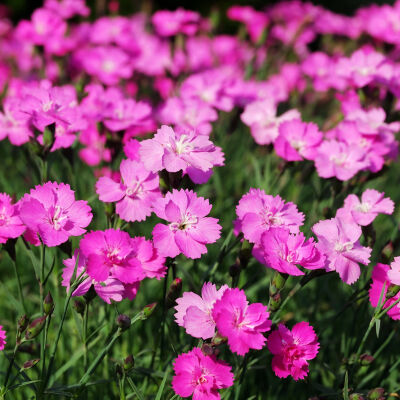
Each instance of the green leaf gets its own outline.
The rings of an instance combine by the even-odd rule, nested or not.
[[[156,395],[155,400],[160,400],[161,398],[162,393],[163,393],[167,378],[168,378],[168,370],[167,370],[164,375],[164,377],[162,382]]]
[[[129,384],[139,400],[145,400],[143,394],[141,392],[134,383],[132,379],[128,376],[127,379]]]
[[[375,323],[376,331],[377,339],[379,336],[380,328],[381,324],[381,320],[379,319],[377,319]]]
[[[348,371],[346,371],[345,376],[344,386],[343,391],[343,399],[345,400],[349,400],[348,382]]]

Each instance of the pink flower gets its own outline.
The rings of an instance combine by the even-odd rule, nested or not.
[[[382,294],[381,305],[383,301],[384,303],[383,308],[387,308],[391,306],[394,302],[400,298],[400,293],[398,293],[393,297],[385,301],[388,289],[391,284],[395,284],[395,282],[392,282],[391,278],[388,273],[397,281],[398,277],[398,257],[393,261],[390,268],[388,265],[378,263],[374,268],[372,274],[372,283],[369,292],[369,296],[372,307],[377,307]],[[400,305],[398,305],[393,307],[388,313],[391,318],[395,320],[400,320]]]
[[[169,222],[169,225],[158,224],[154,227],[153,232],[154,245],[158,250],[160,254],[166,257],[175,257],[182,252],[186,257],[194,259],[207,252],[206,244],[215,242],[219,239],[221,227],[215,218],[207,217],[212,207],[206,199],[199,197],[193,191],[180,189],[182,190],[174,190],[166,194],[165,198],[158,200],[154,205],[154,211],[157,216]]]
[[[358,280],[360,273],[359,263],[368,265],[372,249],[368,247],[362,247],[359,241],[362,232],[361,228],[357,224],[348,222],[337,217],[328,220],[324,220],[319,222],[312,227],[312,230],[318,239],[317,247],[319,251],[325,255],[327,259],[325,267],[327,271],[335,271],[339,273],[341,279],[347,284],[351,284]]]
[[[295,380],[304,379],[308,374],[308,360],[314,359],[318,353],[319,347],[318,338],[313,329],[307,322],[301,322],[294,325],[291,331],[283,324],[279,324],[278,330],[274,331],[269,335],[267,343],[269,351],[274,355],[272,362],[272,369],[279,378],[285,378],[290,375]]]
[[[274,142],[279,134],[278,128],[282,122],[300,118],[300,113],[296,110],[290,110],[279,116],[277,116],[277,107],[274,101],[264,99],[262,100],[254,101],[246,106],[244,111],[241,115],[241,119],[243,123],[250,127],[251,133],[257,144],[266,145]]]
[[[224,292],[228,287],[227,285],[223,285],[218,291],[213,283],[208,282],[203,284],[201,297],[193,292],[185,292],[182,297],[181,297],[176,300],[177,305],[175,308],[175,320],[178,325],[184,327],[187,333],[193,337],[205,339],[212,338],[215,333],[215,323],[212,317],[212,311],[214,303],[221,298]]]
[[[39,235],[42,242],[49,247],[57,246],[67,241],[70,236],[79,236],[87,232],[84,228],[88,226],[92,218],[91,210],[87,202],[82,200],[76,201],[74,193],[68,184],[52,182],[48,182],[40,186],[38,185],[22,198],[19,203],[20,207],[19,214],[20,218],[27,228],[27,234],[30,242],[36,245],[40,244],[37,235]]]
[[[185,398],[193,395],[193,400],[220,400],[220,396],[217,390],[232,386],[234,378],[229,365],[222,361],[216,359],[215,356],[205,356],[199,348],[194,349],[177,357],[174,362],[174,369],[175,375],[172,381],[172,387],[176,394]]]
[[[96,192],[99,196],[99,199],[104,202],[116,202],[116,212],[124,221],[142,221],[152,214],[152,205],[161,195],[159,188],[159,178],[157,174],[150,172],[144,168],[143,164],[137,161],[129,160],[122,160],[120,165],[121,181],[117,182],[108,177],[101,177],[96,184]]]
[[[72,17],[78,15],[86,17],[90,14],[90,8],[86,6],[85,1],[83,0],[45,0],[44,4],[44,8],[51,10],[59,14],[62,18],[67,19]]]
[[[352,220],[359,225],[364,226],[371,224],[379,214],[392,214],[394,210],[394,202],[389,198],[384,198],[384,194],[373,189],[366,189],[361,197],[361,202],[356,195],[352,194],[348,195],[344,202],[344,207],[337,211],[337,215]]]
[[[3,327],[4,326],[0,325],[0,351],[4,350],[6,343],[6,332]]]
[[[348,145],[344,142],[340,142],[335,140],[329,140],[323,142],[319,147],[314,161],[319,176],[323,178],[328,178],[335,177],[340,180],[345,181],[350,179],[360,171],[366,168],[368,164],[365,159],[365,152],[361,146],[353,145]]]
[[[184,132],[176,132],[170,127],[163,125],[157,132],[153,139],[145,140],[141,142],[140,153],[141,160],[149,171],[156,172],[165,169],[169,172],[176,172],[181,171],[185,174],[187,173],[194,183],[205,183],[211,175],[213,167],[224,165],[224,156],[221,149],[213,144],[206,135],[197,135],[194,131]]]
[[[238,217],[235,222],[235,230],[237,233],[242,231],[246,239],[252,243],[260,244],[262,234],[272,228],[279,227],[287,228],[292,233],[297,233],[304,220],[304,214],[298,211],[297,206],[291,202],[286,202],[279,196],[274,196],[268,195],[262,190],[253,188],[241,198],[236,209],[236,213]]]
[[[18,214],[18,209],[16,205],[12,204],[11,198],[8,194],[4,193],[0,193],[0,243],[6,243],[9,238],[17,238],[24,232],[25,228]]]
[[[286,121],[280,124],[279,129],[279,135],[273,144],[277,155],[288,161],[300,161],[304,158],[309,160],[313,160],[317,153],[317,149],[322,140],[322,134],[319,130],[317,125],[311,122],[309,123],[305,123],[298,119],[293,119],[295,120]]]
[[[154,13],[152,17],[152,22],[158,35],[166,37],[173,36],[179,33],[183,33],[190,36],[196,34],[201,20],[201,16],[196,12],[180,8],[174,11],[164,10],[160,10]]]
[[[253,254],[263,263],[267,266],[283,273],[296,276],[305,274],[295,266],[299,265],[307,269],[315,269],[324,268],[325,264],[325,257],[318,251],[312,238],[306,240],[303,233],[291,234],[288,229],[280,228],[275,228],[263,233],[261,240],[261,245],[253,250]]]
[[[104,282],[109,278],[115,278],[125,284],[132,284],[142,280],[146,277],[155,277],[159,279],[165,275],[166,268],[164,264],[164,258],[158,255],[151,242],[142,237],[131,238],[128,233],[118,230],[112,229],[108,229],[104,231],[93,231],[85,235],[80,244],[81,253],[87,258],[87,274],[97,282]]]
[[[395,257],[393,261],[390,265],[390,269],[387,273],[387,275],[390,280],[392,284],[396,285],[400,285],[400,257]]]
[[[140,142],[135,139],[131,139],[125,143],[123,149],[125,154],[128,159],[136,161],[140,161],[139,148],[140,150]]]
[[[267,311],[267,307],[260,303],[254,303],[249,305],[244,291],[237,288],[231,289],[229,288],[224,291],[222,298],[215,302],[212,313],[218,331],[222,336],[227,337],[229,346],[231,350],[239,355],[245,355],[251,349],[260,349],[264,346],[266,339],[262,333],[270,330],[271,322],[268,318],[269,314]]]

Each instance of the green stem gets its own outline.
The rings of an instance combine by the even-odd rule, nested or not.
[[[118,380],[119,382],[119,386],[120,400],[126,400],[125,392],[124,388],[125,384],[125,375],[123,375],[121,379],[120,377]]]
[[[6,374],[4,384],[4,388],[7,389],[8,387],[8,382],[15,359],[17,350],[18,348],[18,344],[16,344],[14,348],[12,357],[9,363],[9,365]]]
[[[88,364],[88,354],[87,341],[88,323],[89,303],[87,303],[85,307],[85,310],[83,318],[83,335],[84,355],[84,368],[86,371]]]
[[[13,259],[12,262],[13,267],[17,282],[18,288],[18,293],[20,302],[22,305],[23,310],[26,315],[26,308],[23,295],[21,282],[17,267],[16,263]]]
[[[40,359],[41,369],[40,378],[42,382],[39,385],[39,389],[38,398],[41,398],[44,390],[44,383],[43,379],[45,375],[45,352],[47,337],[47,333],[49,318],[46,318],[46,324],[45,329],[42,330],[40,338]],[[41,315],[44,315],[44,292],[45,270],[45,261],[46,247],[42,241],[40,252],[40,280],[39,284],[40,298],[40,305]]]

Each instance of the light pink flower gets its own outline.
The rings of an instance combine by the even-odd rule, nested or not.
[[[20,218],[27,228],[27,234],[30,242],[36,245],[40,244],[37,235],[39,235],[42,242],[49,247],[57,246],[67,241],[70,236],[80,236],[86,232],[85,228],[87,227],[92,219],[91,209],[86,201],[80,200],[76,201],[74,193],[68,184],[52,182],[48,182],[40,186],[38,185],[22,198],[19,202],[19,214]]]
[[[176,300],[177,306],[175,306],[175,320],[178,325],[184,327],[187,333],[193,337],[205,339],[212,338],[215,333],[215,323],[212,317],[212,311],[214,303],[221,298],[224,292],[228,287],[227,285],[223,285],[218,291],[213,283],[208,282],[203,284],[201,297],[193,292],[185,292],[182,297],[181,297]]]
[[[279,127],[282,122],[300,118],[300,113],[296,110],[290,110],[279,116],[277,116],[277,107],[274,101],[265,99],[261,100],[255,101],[246,106],[244,111],[241,115],[241,119],[243,123],[250,127],[251,133],[257,144],[266,145],[274,142],[279,134]]]
[[[319,347],[318,338],[313,329],[307,322],[301,322],[294,325],[291,331],[283,324],[279,324],[278,329],[274,331],[269,335],[267,344],[269,350],[274,356],[272,362],[272,369],[279,378],[285,378],[290,375],[295,380],[304,379],[308,374],[308,360],[314,359],[318,353]]]
[[[262,234],[272,228],[279,227],[287,228],[292,233],[297,233],[304,220],[304,214],[298,211],[297,206],[291,202],[286,202],[278,196],[267,195],[263,190],[251,188],[248,194],[243,195],[236,209],[236,213],[238,217],[234,223],[236,233],[243,232],[245,238],[252,243],[259,244],[261,239]]]
[[[187,353],[179,355],[174,361],[174,369],[175,375],[172,381],[172,387],[175,393],[184,398],[193,395],[193,400],[220,400],[218,389],[228,388],[233,385],[234,376],[231,371],[231,367],[224,362],[216,359],[215,356],[205,356],[199,348],[195,348]]]
[[[12,199],[8,194],[4,193],[0,193],[0,243],[6,243],[9,238],[17,238],[25,231],[25,227],[19,217],[18,212],[18,208],[16,204],[12,204]]]
[[[385,198],[384,194],[373,189],[366,189],[363,193],[360,200],[357,195],[351,194],[347,196],[344,202],[344,207],[337,211],[338,216],[352,220],[359,225],[364,226],[371,224],[379,214],[392,214],[394,210],[394,203],[389,197]]]
[[[124,221],[142,221],[152,214],[152,205],[161,195],[159,188],[159,178],[157,174],[150,172],[144,168],[143,164],[137,161],[129,160],[122,160],[120,165],[121,181],[117,182],[108,177],[101,177],[96,184],[96,192],[99,196],[99,199],[104,202],[116,202],[116,212]]]
[[[131,139],[125,143],[123,149],[125,154],[128,159],[135,161],[140,161],[139,148],[140,150],[140,142],[135,139]]]
[[[257,259],[267,266],[276,270],[282,273],[296,276],[305,274],[295,265],[299,265],[309,270],[324,268],[325,264],[325,258],[316,247],[313,238],[306,240],[303,233],[291,234],[288,229],[280,228],[275,228],[263,233],[260,246],[253,249],[253,253]]]
[[[206,217],[210,212],[212,207],[206,199],[199,197],[193,191],[180,189],[182,190],[174,190],[166,194],[165,198],[158,200],[154,205],[154,211],[157,216],[169,222],[169,225],[158,224],[154,227],[153,232],[154,245],[158,250],[160,254],[166,257],[175,257],[182,252],[186,257],[194,259],[207,252],[206,244],[215,242],[219,239],[221,227],[216,218]]]
[[[51,10],[59,14],[62,18],[67,19],[72,17],[76,15],[87,17],[90,13],[90,8],[86,6],[85,1],[86,0],[45,0],[44,4],[44,8]]]
[[[400,257],[395,257],[393,261],[390,265],[390,269],[387,273],[387,275],[390,280],[392,284],[400,286]]]
[[[397,270],[398,266],[398,257],[396,257],[394,262],[391,264],[392,268],[387,265],[378,263],[374,268],[372,274],[372,283],[369,292],[369,296],[372,307],[377,307],[382,294],[381,305],[383,301],[384,303],[384,309],[389,307],[396,301],[400,298],[400,293],[398,293],[393,297],[389,299],[384,302],[384,300],[386,297],[388,288],[391,284],[395,284],[395,282],[392,282],[389,276],[389,271],[396,281],[398,278],[398,274]],[[388,313],[391,318],[395,320],[400,320],[400,305],[399,305],[393,307]],[[394,275],[392,271],[396,271]]]
[[[158,279],[165,275],[166,268],[164,264],[164,258],[158,255],[151,242],[142,237],[131,238],[128,233],[118,230],[112,229],[108,229],[104,231],[93,231],[85,235],[80,244],[81,253],[87,258],[87,274],[97,282],[103,282],[110,278],[115,278],[125,284],[132,284],[142,280],[146,277],[155,277]]]
[[[301,161],[302,159],[313,160],[316,156],[318,147],[322,140],[322,134],[319,130],[318,126],[312,122],[306,123],[298,119],[282,122],[279,126],[279,135],[274,143],[274,148],[278,156],[279,156],[288,161]]]
[[[229,346],[231,350],[239,355],[245,355],[251,349],[260,349],[264,346],[266,339],[262,333],[270,330],[271,322],[268,318],[269,314],[267,311],[267,307],[260,303],[254,303],[249,305],[244,291],[237,288],[231,289],[229,288],[224,291],[222,298],[215,302],[212,313],[218,331],[222,336],[227,337]]]
[[[368,247],[361,246],[359,239],[362,233],[361,227],[356,224],[348,222],[338,217],[327,220],[324,220],[319,222],[312,227],[312,230],[318,239],[317,247],[321,253],[325,254],[326,258],[326,265],[325,267],[327,271],[335,271],[339,273],[341,279],[347,284],[351,284],[358,280],[360,273],[359,263],[368,265],[372,249]]]
[[[139,152],[141,159],[145,166],[149,171],[156,172],[165,169],[169,172],[176,172],[181,171],[185,174],[187,173],[194,183],[205,183],[211,175],[213,167],[224,165],[224,156],[221,149],[213,144],[206,135],[197,135],[194,131],[182,132],[176,132],[170,127],[163,125],[157,132],[154,138],[142,141]]]
[[[0,325],[0,351],[4,350],[5,346],[7,342],[6,341],[6,332],[2,325]]]
[[[190,36],[196,34],[202,17],[196,12],[180,8],[174,11],[164,10],[160,10],[154,13],[152,17],[152,23],[158,35],[166,37],[173,36],[179,33],[182,33]]]

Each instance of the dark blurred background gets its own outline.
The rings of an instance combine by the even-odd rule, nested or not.
[[[223,12],[232,5],[236,4],[245,5],[251,5],[257,9],[261,9],[268,5],[280,2],[275,0],[223,0],[219,1],[211,0],[153,0],[120,0],[120,14],[129,14],[143,9],[147,10],[166,9],[175,9],[179,7],[200,11],[203,15],[207,15],[212,8],[217,8]],[[393,4],[395,1],[381,0],[318,0],[320,1],[313,0],[313,4],[321,5],[335,12],[351,15],[357,8],[371,4]],[[0,4],[4,4],[8,6],[11,11],[11,18],[15,21],[29,17],[33,10],[41,6],[43,2],[42,0],[0,0]],[[107,3],[107,0],[87,0],[87,3],[95,10],[95,2]]]

